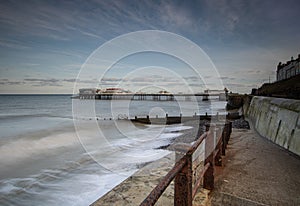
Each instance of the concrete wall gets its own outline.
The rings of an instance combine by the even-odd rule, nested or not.
[[[295,100],[278,98],[264,97],[253,97],[249,106],[246,112],[246,116],[250,120],[257,131],[263,136],[283,147],[300,156],[300,117],[299,119],[300,111],[300,100]]]

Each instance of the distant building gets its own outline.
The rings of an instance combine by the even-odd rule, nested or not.
[[[300,99],[300,54],[299,54],[297,59],[292,58],[291,56],[291,60],[283,64],[279,62],[276,73],[277,73],[276,80],[278,81],[271,83],[265,83],[260,87],[257,89],[252,89],[251,95],[255,95],[264,96],[269,96],[281,98],[296,99]]]
[[[120,93],[130,93],[130,91],[122,89],[123,88],[107,88],[104,90],[100,92],[103,93],[107,93],[111,94]]]
[[[160,92],[159,90],[159,94],[171,94],[169,92],[165,90],[161,90]]]
[[[297,59],[294,60],[292,56],[291,58],[292,59],[284,64],[283,65],[280,61],[277,67],[277,76],[276,80],[279,81],[290,78],[291,77],[295,76],[299,74],[300,74],[300,54],[299,54]]]
[[[96,88],[81,88],[83,89],[79,89],[79,94],[90,94],[91,95],[96,94],[97,90]]]

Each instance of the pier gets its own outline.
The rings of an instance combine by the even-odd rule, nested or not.
[[[164,94],[158,93],[111,93],[89,94],[83,94],[78,94],[80,95],[76,98],[82,99],[86,99],[105,100],[128,100],[149,101],[173,101],[177,100],[186,101],[191,101],[194,99],[199,100],[199,98],[202,98],[202,101],[208,101],[210,96],[211,97],[217,97],[221,101],[225,101],[227,96],[225,93],[208,93],[186,94],[178,94],[162,93]]]

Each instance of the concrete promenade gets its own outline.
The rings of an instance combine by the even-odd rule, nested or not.
[[[253,130],[238,129],[234,129],[226,151],[226,155],[223,160],[223,167],[218,167],[215,176],[215,189],[212,193],[210,198],[212,206],[221,205],[242,205],[246,206],[259,205],[289,205],[293,206],[300,205],[300,158],[290,153],[264,138],[260,136]]]

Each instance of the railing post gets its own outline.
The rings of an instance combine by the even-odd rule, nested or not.
[[[186,163],[182,170],[176,175],[175,180],[175,186],[174,205],[177,206],[192,206],[192,155],[186,155],[185,158],[187,158]]]
[[[226,141],[228,144],[229,140],[232,130],[232,122],[228,122],[226,125]]]
[[[227,141],[226,140],[226,135],[227,131],[226,133],[227,128],[227,124],[226,122],[222,132],[222,138],[221,136],[222,140],[222,155],[225,156],[226,154]]]
[[[209,163],[209,167],[208,168],[204,174],[203,179],[203,186],[205,189],[212,190],[214,187],[214,134],[215,126],[211,125],[210,128],[210,130],[205,140],[205,158],[204,165],[205,165]],[[206,128],[207,130],[208,126],[206,126]]]
[[[215,160],[215,165],[218,166],[222,166],[222,155],[221,157],[222,151],[222,132],[221,127],[217,127],[219,128],[216,128],[215,141],[215,147],[216,153],[215,158],[214,162]]]

